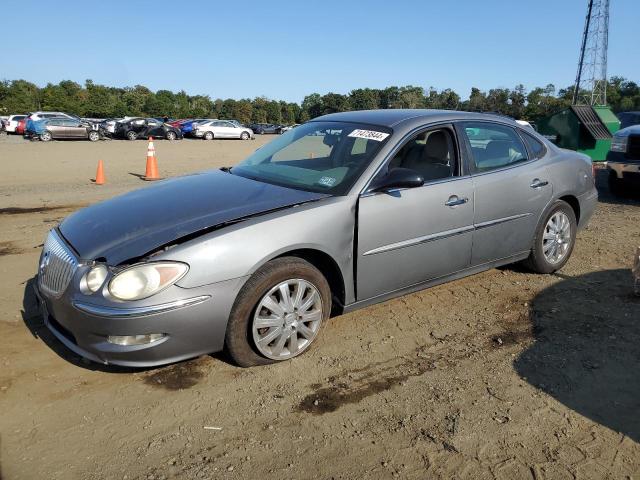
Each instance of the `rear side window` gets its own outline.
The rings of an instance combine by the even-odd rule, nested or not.
[[[546,149],[544,145],[538,140],[529,134],[525,132],[521,132],[523,138],[529,150],[532,159],[536,159],[541,158],[545,155]]]
[[[471,147],[474,162],[473,167],[476,172],[484,172],[505,167],[528,160],[527,151],[521,139],[514,129],[508,126],[484,122],[472,123],[464,123],[464,130]]]

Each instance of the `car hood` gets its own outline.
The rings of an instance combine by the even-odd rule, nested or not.
[[[77,252],[83,260],[105,259],[109,264],[114,265],[139,257],[176,240],[207,229],[255,215],[327,197],[329,195],[286,188],[256,181],[218,170],[214,170],[159,182],[151,186],[125,194],[78,211],[66,218],[59,226],[60,232]]]

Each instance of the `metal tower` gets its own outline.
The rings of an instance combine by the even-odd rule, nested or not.
[[[608,34],[609,14],[609,0],[589,0],[587,13],[581,47],[579,62],[572,103],[576,105],[606,105],[607,67]]]

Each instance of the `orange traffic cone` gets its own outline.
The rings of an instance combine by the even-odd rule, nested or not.
[[[97,168],[97,171],[95,179],[95,184],[98,185],[104,185],[106,180],[105,177],[104,172],[103,161],[99,160]]]
[[[153,137],[149,137],[149,141],[147,154],[146,171],[145,175],[143,179],[147,181],[159,180],[160,179],[158,171],[157,160],[155,154],[155,150],[153,142]]]

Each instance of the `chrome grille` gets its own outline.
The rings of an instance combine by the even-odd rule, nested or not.
[[[53,229],[48,235],[44,245],[39,264],[38,277],[39,286],[42,292],[50,296],[57,297],[61,296],[66,289],[78,266],[78,262],[71,250],[67,247]]]

